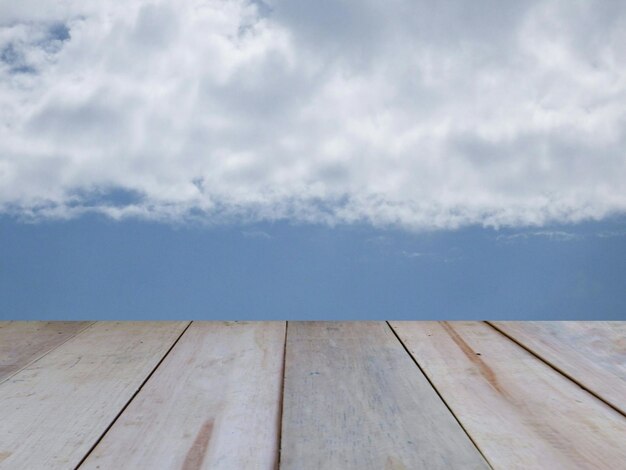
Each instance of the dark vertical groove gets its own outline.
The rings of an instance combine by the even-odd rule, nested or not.
[[[117,414],[79,462],[73,469],[76,470],[82,465],[108,432],[134,399],[140,392],[145,385],[182,337],[189,328],[193,322],[190,321],[180,334],[164,354],[155,366],[145,378],[137,389]]]
[[[438,390],[425,372],[419,364],[416,357],[411,353],[406,345],[388,321],[386,323],[396,338],[422,374],[453,417],[472,443],[476,449],[483,458],[486,464],[493,470],[493,467],[483,452],[459,419],[445,400],[441,393]]]
[[[499,328],[490,321],[486,321],[484,322],[497,332],[505,337],[551,368],[559,374],[563,376],[597,399],[599,400],[618,413],[626,418],[626,413],[605,399],[601,396],[584,385],[584,384],[568,373],[561,369],[550,361],[537,353],[515,338]]]
[[[283,353],[282,376],[281,391],[280,395],[279,412],[279,416],[278,437],[277,460],[275,468],[279,470],[281,461],[282,441],[283,413],[284,401],[285,380],[286,366],[287,344],[287,336],[289,323],[287,320],[285,323],[285,332]]]
[[[97,323],[96,321],[92,321],[86,326],[82,329],[78,331],[73,335],[66,339],[61,343],[46,351],[42,354],[36,358],[32,360],[17,370],[0,380],[0,384],[5,382],[20,372],[29,367],[35,363],[39,361],[52,352],[64,345],[71,340],[75,339],[77,337]]]

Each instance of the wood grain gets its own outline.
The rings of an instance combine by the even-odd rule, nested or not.
[[[290,322],[287,335],[286,364],[281,454],[281,469],[360,469],[447,469],[451,468],[478,469],[488,468],[486,463],[387,325],[380,322]]]
[[[128,468],[144,469],[173,468],[188,470],[207,469],[275,469],[278,458],[280,413],[285,333],[285,322],[194,322],[124,413],[86,460],[81,469]]]
[[[622,415],[483,322],[392,322],[392,326],[490,463],[495,469],[612,469],[623,468],[626,461],[626,421]]]
[[[492,325],[530,350],[543,360],[573,379],[582,386],[598,396],[626,415],[626,322],[580,322],[491,322]]]
[[[95,324],[0,384],[0,401],[2,408],[2,418],[0,422],[0,469],[68,469],[76,466],[115,418],[186,327],[186,322],[160,322],[110,323],[104,322]]]
[[[13,321],[0,322],[0,383],[27,365],[63,343],[89,326],[93,322],[57,322],[35,321],[29,322]]]

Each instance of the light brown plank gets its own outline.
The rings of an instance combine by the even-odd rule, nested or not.
[[[276,467],[278,456],[279,425],[285,330],[285,322],[194,322],[161,365],[81,467],[81,469],[155,468],[174,469],[272,469]]]
[[[574,380],[582,386],[609,403],[626,415],[626,322],[491,322],[492,325]]]
[[[185,328],[187,322],[145,322],[123,323],[97,323],[0,384],[0,401],[2,408],[0,423],[0,469],[68,469],[77,465],[137,390]]]
[[[381,322],[290,322],[288,326],[281,454],[281,469],[317,469],[368,470],[393,469],[481,469],[489,467],[386,324]]]
[[[9,321],[0,323],[0,383],[27,365],[63,343],[90,325],[93,322],[55,322],[35,321],[29,322]]]
[[[392,325],[432,382],[494,468],[499,469],[621,469],[626,461],[626,422],[623,416],[483,322],[393,322]]]

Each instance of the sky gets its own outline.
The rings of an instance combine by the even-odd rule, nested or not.
[[[64,222],[17,223],[6,218],[0,220],[0,319],[105,319],[330,320],[501,319],[567,320],[582,319],[625,320],[624,307],[626,288],[626,218],[607,221],[537,229],[487,229],[475,226],[456,230],[412,233],[395,229],[375,229],[368,225],[329,226],[280,222],[229,226],[177,225],[131,220],[121,223],[105,217],[90,215]]]
[[[550,0],[473,1],[371,0],[228,0],[130,1],[26,0],[0,3],[0,318],[484,318],[625,318],[626,293],[626,2]]]

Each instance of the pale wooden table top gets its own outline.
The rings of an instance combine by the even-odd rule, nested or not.
[[[0,469],[298,469],[377,470],[414,469],[626,469],[626,322],[90,322],[0,322]]]

